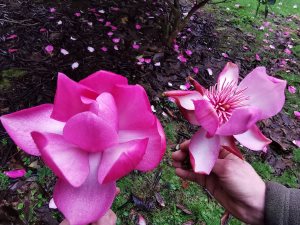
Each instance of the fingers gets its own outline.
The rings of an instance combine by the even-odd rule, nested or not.
[[[110,209],[108,212],[95,223],[92,225],[115,225],[117,221],[117,217],[115,213]]]
[[[190,141],[191,140],[187,140],[180,144],[180,150],[177,151],[172,154],[172,159],[175,161],[183,161],[187,158],[188,154],[188,148]]]
[[[59,225],[69,225],[69,223],[66,219],[62,221]]]
[[[118,187],[116,187],[116,196],[120,194],[120,188]]]
[[[185,151],[183,152],[188,152],[189,148],[189,146],[190,140],[187,140],[183,142],[180,144],[180,150]]]

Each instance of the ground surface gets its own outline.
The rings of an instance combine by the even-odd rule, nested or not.
[[[57,72],[63,72],[73,79],[78,80],[99,69],[109,70],[124,75],[133,83],[138,83],[144,86],[155,109],[164,126],[168,141],[168,149],[163,161],[157,170],[147,174],[133,173],[118,183],[122,191],[112,207],[119,217],[118,224],[134,224],[138,215],[142,215],[149,224],[218,224],[224,210],[197,186],[183,181],[176,177],[171,166],[170,156],[177,143],[189,138],[198,128],[189,126],[182,118],[176,107],[161,96],[163,91],[177,89],[186,83],[186,77],[190,74],[206,87],[214,83],[215,78],[227,61],[232,61],[240,65],[242,77],[259,65],[265,65],[270,75],[287,80],[289,84],[298,88],[294,95],[286,91],[287,100],[283,111],[273,118],[263,121],[260,125],[264,133],[274,141],[266,154],[254,153],[244,149],[244,154],[264,179],[277,181],[291,187],[299,188],[300,151],[291,141],[300,139],[300,126],[293,113],[300,110],[299,100],[300,96],[300,61],[300,5],[297,0],[281,1],[271,9],[268,18],[264,20],[262,8],[258,17],[255,17],[256,1],[239,1],[216,5],[210,5],[196,14],[187,27],[176,39],[182,53],[189,48],[193,53],[185,63],[179,61],[175,51],[166,47],[164,39],[164,17],[168,8],[162,2],[146,1],[107,1],[84,3],[80,1],[66,1],[60,3],[41,1],[12,1],[4,0],[0,5],[0,115],[43,103],[52,102],[55,91]],[[55,180],[53,175],[38,158],[26,155],[15,146],[1,127],[0,132],[1,145],[0,154],[1,172],[17,168],[25,168],[27,172],[26,177],[12,180],[0,173],[0,224],[58,224],[62,216],[55,210],[49,210],[48,205]],[[113,28],[104,24],[108,21],[118,28],[111,37],[108,34]],[[55,47],[51,56],[44,49],[49,43]],[[153,60],[148,64],[137,65],[141,57]],[[61,47],[70,53],[64,56],[60,51]],[[238,220],[232,219],[229,224],[241,224]],[[120,38],[120,43],[113,43],[112,38]],[[80,65],[75,70],[71,66],[76,62]],[[48,12],[51,7],[57,8],[55,13]],[[198,75],[193,72],[194,66],[199,68]],[[140,45],[139,50],[132,47],[134,43]],[[137,31],[135,24],[139,24],[143,27]],[[17,38],[6,38],[15,33]],[[88,51],[88,47],[94,48],[94,52]],[[80,16],[73,15],[80,12]],[[108,51],[103,51],[104,46]]]

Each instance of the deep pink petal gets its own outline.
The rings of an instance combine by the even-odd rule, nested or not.
[[[54,102],[54,106],[53,111],[51,117],[57,120],[62,121],[66,121],[71,117],[78,113],[89,110],[89,105],[83,103],[81,99],[83,97],[94,99],[99,95],[86,87],[72,80],[65,75],[61,73],[58,74],[57,88]]]
[[[204,95],[205,89],[203,86],[190,76],[189,77],[188,76],[189,80],[195,88],[197,92],[198,91],[201,95]]]
[[[115,181],[125,176],[132,171],[133,171],[142,159],[145,153],[147,147],[148,139],[147,137],[146,139],[134,140],[116,145],[107,149],[103,153],[98,174],[98,180],[100,184]]]
[[[142,161],[137,165],[136,169],[142,171],[147,171],[152,170],[157,167],[157,166],[160,162],[166,150],[166,140],[164,132],[162,127],[158,119],[156,119],[156,121],[152,126],[147,129],[127,130],[120,130],[119,133],[120,142],[127,142],[127,141],[140,139],[149,138],[145,155],[143,157]]]
[[[63,179],[73,186],[78,187],[82,185],[86,179],[89,173],[89,163],[88,154],[77,147],[69,143],[64,139],[62,135],[46,133],[33,132],[32,135],[33,138],[40,151],[43,160],[48,167],[59,177]]]
[[[219,73],[218,80],[218,87],[221,88],[221,87],[226,85],[230,83],[237,85],[238,83],[239,73],[239,69],[237,65],[233,63],[229,62],[228,62],[220,74]]]
[[[279,112],[282,108],[285,102],[285,98],[284,91],[287,83],[285,80],[281,80],[267,75],[265,67],[258,67],[247,75],[245,79],[239,84],[238,90],[244,90],[245,96],[249,96],[249,100],[247,102],[251,107],[255,107],[261,110],[262,112],[260,119],[265,119],[273,116]]]
[[[17,178],[23,177],[26,173],[25,169],[16,169],[18,170],[5,171],[4,174],[9,177],[14,179]]]
[[[209,134],[213,136],[218,128],[219,124],[219,119],[217,114],[214,108],[210,102],[206,100],[197,100],[199,101],[194,101],[195,109],[195,114],[196,118],[199,123]]]
[[[111,92],[114,86],[117,85],[127,85],[128,83],[127,79],[124,77],[120,75],[110,72],[101,70],[96,72],[84,79],[79,82],[80,84],[84,85],[93,90],[99,94],[103,92]]]
[[[102,151],[109,147],[113,146],[114,144],[118,143],[118,135],[116,130],[104,117],[98,116],[91,112],[84,112],[76,115],[69,120],[66,124],[63,131],[63,135],[66,140],[71,143],[89,152],[97,152]]]
[[[111,206],[116,194],[116,186],[115,182],[100,185],[97,178],[98,167],[101,159],[101,155],[97,154],[90,154],[90,173],[84,184],[77,188],[72,186],[67,182],[62,179],[58,179],[54,191],[54,201],[58,208],[64,215],[69,222],[73,225],[85,225],[90,223],[95,222],[107,212]]]
[[[118,130],[118,114],[116,104],[113,97],[110,93],[104,92],[97,97],[96,101],[94,101],[91,105],[90,111],[94,112],[97,115],[101,116],[104,120],[109,121],[110,124],[117,130]]]
[[[34,155],[41,155],[33,140],[31,136],[31,132],[35,131],[42,132],[56,133],[61,134],[63,129],[64,123],[51,119],[50,116],[53,108],[53,104],[46,104],[26,109],[13,113],[2,116],[0,119],[4,127],[9,135],[13,140],[16,144],[18,146],[23,150],[29,154]]]
[[[203,129],[202,128],[195,134],[194,134],[191,140],[189,147],[191,165],[192,165],[194,172],[202,174],[206,174],[208,175],[211,171],[219,155],[220,147],[220,139],[218,135],[208,138],[207,136],[207,132]]]
[[[241,134],[245,132],[253,126],[259,119],[261,115],[260,110],[253,108],[246,107],[242,108],[239,108],[234,111],[228,122],[224,123],[221,127],[220,126],[216,133],[220,135],[230,136],[233,135]]]
[[[255,125],[250,128],[250,129],[243,133],[238,135],[234,135],[234,138],[239,141],[242,145],[252,150],[257,151],[263,150],[264,151],[266,150],[266,146],[272,142],[271,140],[264,136],[256,125]]]
[[[112,94],[113,94],[117,107],[119,119],[119,129],[138,129],[147,128],[155,123],[155,117],[152,112],[149,100],[145,91],[144,88],[138,85],[117,85],[113,90]]]
[[[233,154],[242,159],[243,159],[243,156],[239,149],[237,147],[234,140],[233,136],[220,136],[220,143],[221,147]]]

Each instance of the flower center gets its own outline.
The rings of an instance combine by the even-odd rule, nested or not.
[[[218,86],[218,84],[216,84],[208,89],[205,94],[211,103],[214,107],[219,118],[220,125],[228,121],[234,110],[240,107],[247,106],[246,101],[250,98],[244,94],[245,89],[241,90],[237,90],[238,88],[236,84],[232,82],[231,83],[227,83],[224,85],[225,81],[221,86]]]

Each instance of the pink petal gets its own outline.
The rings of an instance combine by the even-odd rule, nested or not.
[[[150,59],[145,59],[145,63],[150,64],[152,60]]]
[[[56,12],[56,8],[52,7],[49,9],[49,12],[53,13]]]
[[[18,49],[14,49],[10,48],[8,50],[9,53],[13,53],[18,51]]]
[[[77,188],[72,186],[67,182],[62,179],[58,179],[54,191],[54,200],[58,208],[63,214],[70,224],[75,225],[84,225],[95,222],[107,212],[111,206],[116,194],[116,186],[115,182],[99,185],[97,177],[98,168],[101,158],[99,154],[92,154],[90,157],[90,173],[84,184]]]
[[[293,143],[294,144],[298,147],[300,148],[300,140],[294,140]]]
[[[228,54],[226,53],[222,53],[221,55],[225,58],[229,58]]]
[[[120,42],[120,38],[114,38],[111,40],[115,43],[119,43]]]
[[[77,17],[80,17],[81,15],[81,13],[80,12],[76,12],[74,15]]]
[[[105,26],[111,26],[111,22],[109,21],[108,20],[105,24]]]
[[[231,136],[220,136],[220,144],[222,148],[242,159],[243,159],[243,155],[242,154],[235,144],[235,141],[233,137]]]
[[[143,27],[139,24],[136,24],[135,26],[136,30],[139,30]]]
[[[54,49],[55,48],[51,45],[47,45],[45,48],[45,50],[48,54],[52,54],[52,53]]]
[[[109,50],[105,47],[103,47],[100,49],[104,52],[107,52]]]
[[[143,157],[142,161],[137,165],[135,169],[142,171],[147,171],[152,170],[157,167],[161,160],[166,150],[166,140],[164,132],[162,127],[158,119],[155,119],[155,123],[147,128],[143,129],[121,130],[120,129],[119,134],[120,142],[125,142],[133,140],[142,139],[149,139],[148,142],[145,154]]]
[[[115,26],[110,26],[112,30],[112,31],[116,31],[117,29],[117,27]]]
[[[197,74],[199,73],[199,68],[198,67],[194,67],[193,70],[194,73]]]
[[[271,143],[272,141],[264,136],[256,125],[255,125],[250,128],[250,129],[243,133],[238,135],[234,135],[234,138],[239,141],[242,145],[252,150],[257,151],[265,150],[267,145]]]
[[[238,91],[243,90],[244,95],[249,97],[249,101],[248,99],[246,103],[252,107],[255,107],[262,111],[260,119],[265,119],[273,116],[279,112],[282,108],[285,101],[285,97],[284,93],[287,81],[281,80],[267,75],[265,67],[257,67],[243,79],[238,88]]]
[[[140,47],[140,45],[138,44],[133,44],[132,47],[134,49],[139,49]]]
[[[284,51],[285,53],[289,55],[293,53],[292,52],[290,49],[286,48]]]
[[[201,100],[203,98],[201,94],[199,92],[195,91],[169,91],[164,93],[165,96],[174,98],[176,100],[176,104],[179,106],[183,107],[184,109],[191,110],[195,110],[195,107],[193,101],[197,100]]]
[[[11,138],[12,138],[16,145],[29,154],[34,155],[40,155],[39,151],[31,136],[31,132],[36,131],[41,132],[45,132],[56,133],[61,134],[63,129],[63,123],[57,121],[50,118],[51,113],[54,105],[49,104],[45,104],[39,106],[26,109],[20,111],[5,115],[0,117],[2,124]]]
[[[296,118],[300,120],[300,112],[296,111],[294,111],[294,114]]]
[[[174,44],[174,51],[179,52],[179,45],[178,44]]]
[[[256,53],[255,57],[257,61],[261,61],[261,59],[259,55],[257,54]]]
[[[186,63],[187,61],[187,59],[181,54],[176,58],[180,59],[178,60],[182,62],[182,63]]]
[[[219,136],[214,136],[210,138],[206,137],[207,133],[204,129],[200,129],[196,134],[194,134],[191,140],[189,147],[191,165],[192,165],[194,172],[202,174],[206,174],[208,175],[211,171],[218,157],[220,149],[220,140]]]
[[[198,91],[201,95],[204,95],[205,91],[205,88],[203,86],[190,76],[189,75],[188,79],[195,88],[197,92]]]
[[[192,51],[190,50],[186,50],[185,53],[189,56],[193,55],[192,54]]]
[[[36,144],[40,151],[42,159],[49,168],[59,177],[63,179],[73,186],[78,187],[82,185],[85,181],[89,173],[89,163],[88,154],[76,146],[69,143],[64,139],[62,135],[47,133],[43,133],[33,132],[32,136]]]
[[[219,75],[218,78],[218,87],[220,88],[229,84],[237,85],[238,83],[239,73],[239,69],[237,65],[233,63],[229,62],[228,62],[222,71]]]
[[[261,114],[259,109],[247,107],[243,107],[245,108],[239,108],[233,111],[233,112],[231,116],[227,122],[220,126],[216,134],[228,136],[234,135],[241,134],[245,132],[253,126],[259,119]]]
[[[98,116],[91,112],[83,112],[74,116],[68,120],[64,128],[63,133],[64,138],[69,142],[81,148],[88,152],[98,152],[103,151],[107,148],[110,147],[118,142],[118,136],[117,132],[114,127],[110,123],[110,121],[105,120],[104,116],[98,114]]]
[[[16,34],[12,34],[6,37],[7,40],[16,39],[18,36]]]
[[[89,105],[82,103],[81,97],[86,97],[92,99],[96,99],[97,94],[90,89],[83,85],[72,80],[65,75],[61,73],[58,74],[57,88],[54,102],[54,106],[53,111],[50,117],[60,121],[67,121],[71,117],[76,114],[81,112],[89,110]]]
[[[115,33],[112,32],[108,32],[107,35],[109,36],[111,36]]]
[[[213,136],[217,130],[219,125],[219,119],[217,114],[214,108],[210,102],[206,100],[196,100],[198,101],[194,101],[195,109],[195,115],[197,120],[204,130],[205,129],[208,133],[209,135]]]
[[[5,171],[4,174],[9,177],[14,179],[17,178],[23,177],[26,173],[25,169],[16,169],[18,170]]]
[[[62,48],[60,51],[63,55],[68,55],[69,53],[67,50]]]
[[[99,94],[105,92],[111,92],[114,86],[117,85],[124,85],[128,84],[128,82],[126,78],[120,75],[110,72],[102,70],[94,73],[90,75],[86,78],[80,81],[79,83],[93,90]]]
[[[112,127],[114,127],[117,131],[118,129],[118,114],[116,104],[113,97],[110,93],[104,92],[97,97],[96,102],[91,103],[91,107],[90,111],[91,111],[97,115],[100,116],[110,123]]]
[[[45,28],[40,28],[40,32],[42,33],[47,31],[47,29]]]
[[[295,94],[297,90],[296,87],[292,86],[288,86],[288,90],[291,94]]]
[[[132,171],[133,171],[142,159],[145,153],[148,141],[148,137],[147,139],[134,140],[116,145],[110,148],[106,149],[103,153],[101,161],[99,168],[98,176],[98,180],[100,184],[104,183],[108,183],[119,179],[125,176]]]
[[[117,106],[119,118],[119,129],[136,129],[147,128],[155,123],[155,117],[152,112],[150,103],[144,88],[138,85],[117,85],[112,92]]]

